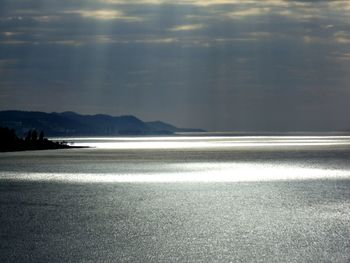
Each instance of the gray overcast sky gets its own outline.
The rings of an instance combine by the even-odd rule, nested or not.
[[[196,127],[211,130],[339,130],[350,128],[350,1],[243,0],[72,0],[0,0],[0,110],[13,109],[48,111],[74,111],[86,114],[106,113],[113,115],[132,114],[144,120],[161,120],[185,127]]]

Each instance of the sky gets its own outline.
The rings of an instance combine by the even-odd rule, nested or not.
[[[0,0],[0,111],[8,109],[54,112],[73,111],[84,114],[134,115],[146,121],[161,120],[181,127],[203,128],[211,131],[303,131],[350,130],[350,0],[342,0],[265,0],[71,0]]]

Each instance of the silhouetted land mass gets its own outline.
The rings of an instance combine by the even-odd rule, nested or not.
[[[42,130],[39,135],[36,130],[32,130],[28,131],[27,135],[22,139],[17,136],[15,130],[5,127],[0,127],[0,152],[18,151],[35,150],[61,149],[70,148],[76,148],[70,146],[63,142],[54,142],[49,140],[44,137],[44,133]]]
[[[202,132],[205,130],[197,129],[190,129],[178,128],[172,125],[160,121],[150,122],[145,122],[133,116],[123,116],[115,117],[107,115],[97,114],[99,115],[81,115],[73,112],[53,113],[36,112],[14,111],[0,111],[0,126],[7,127],[16,130],[18,135],[24,136],[30,130],[44,130],[47,136],[107,136],[130,135],[162,135],[173,134],[177,132]]]

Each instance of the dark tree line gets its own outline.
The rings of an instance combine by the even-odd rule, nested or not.
[[[45,132],[41,131],[39,137],[37,131],[35,130],[29,130],[25,138],[25,141],[28,142],[34,142],[41,141],[41,142],[47,139],[44,138],[44,133]]]
[[[43,130],[39,133],[35,130],[31,130],[27,132],[26,138],[19,138],[16,134],[15,129],[10,129],[6,127],[0,127],[0,151],[4,152],[5,151],[16,151],[31,150],[35,150],[54,149],[69,148],[69,146],[64,143],[53,142],[45,138]]]

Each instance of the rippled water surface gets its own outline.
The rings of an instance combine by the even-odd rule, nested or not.
[[[226,137],[216,137],[212,136],[202,137],[173,137],[71,138],[64,139],[74,146],[87,146],[92,148],[51,151],[11,153],[1,153],[0,164],[0,175],[2,179],[71,181],[80,182],[174,182],[178,181],[213,182],[261,181],[278,180],[331,179],[349,177],[349,161],[350,137],[344,136],[298,136]],[[63,138],[54,138],[59,141]]]
[[[64,138],[75,146],[90,146],[91,148],[26,152],[0,153],[0,262],[350,262],[350,136],[276,136],[254,137],[213,136],[203,137],[175,137]]]

